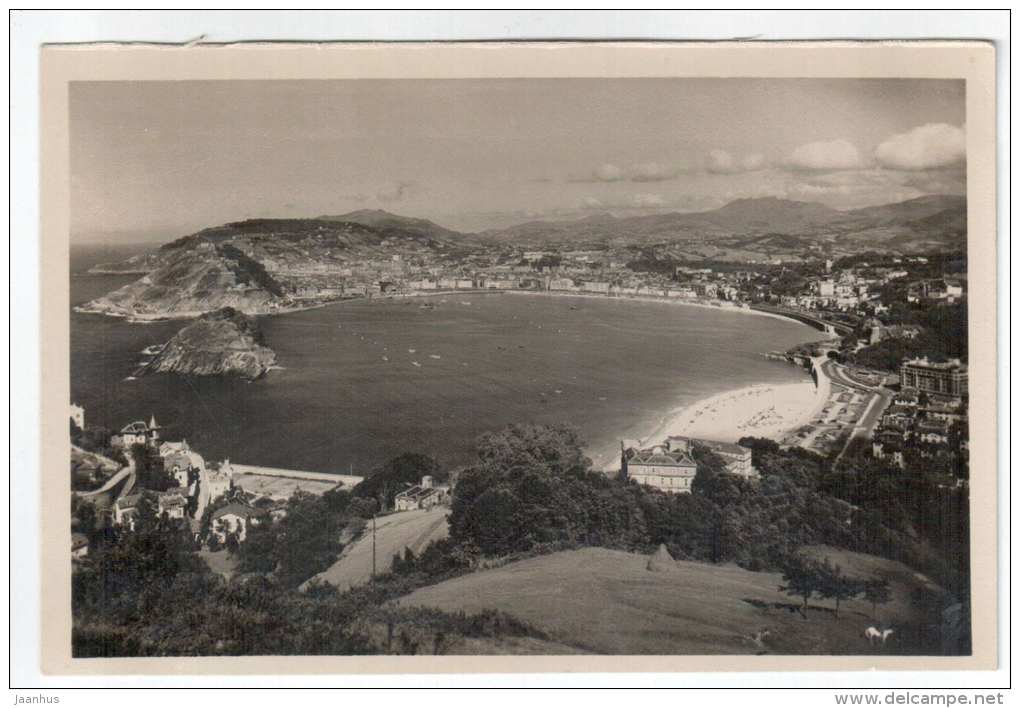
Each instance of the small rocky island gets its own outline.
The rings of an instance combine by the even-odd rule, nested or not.
[[[264,345],[263,337],[255,319],[229,306],[200,316],[177,332],[136,374],[165,373],[200,376],[226,375],[243,377],[251,380],[259,378],[275,365],[276,353]]]

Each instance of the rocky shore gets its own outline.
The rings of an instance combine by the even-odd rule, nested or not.
[[[276,362],[276,353],[264,345],[261,332],[255,319],[228,306],[201,316],[180,330],[135,374],[166,373],[195,376],[237,376],[252,380],[264,375]]]

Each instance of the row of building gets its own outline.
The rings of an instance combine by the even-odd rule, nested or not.
[[[902,468],[905,464],[904,451],[911,448],[923,457],[942,453],[966,459],[968,451],[967,416],[968,374],[967,366],[956,359],[945,362],[936,362],[922,358],[903,361],[900,370],[900,389],[884,412],[872,440],[872,450],[875,457],[888,460]]]

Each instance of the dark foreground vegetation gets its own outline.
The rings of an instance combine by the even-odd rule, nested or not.
[[[853,447],[838,463],[801,449],[782,450],[772,440],[746,439],[762,478],[752,482],[725,474],[722,461],[704,449],[696,451],[699,467],[693,495],[668,495],[592,471],[576,433],[567,428],[524,425],[488,434],[479,439],[477,463],[457,475],[450,515],[450,538],[395,559],[391,570],[370,583],[341,593],[329,586],[304,582],[329,566],[377,510],[389,504],[401,484],[438,471],[434,461],[415,455],[395,459],[351,492],[333,491],[320,496],[296,494],[282,519],[254,527],[244,543],[227,543],[239,571],[228,579],[212,572],[196,552],[202,540],[148,509],[140,515],[134,533],[93,527],[91,554],[77,565],[73,576],[74,650],[77,656],[128,655],[442,653],[464,638],[542,637],[541,631],[495,611],[470,616],[394,606],[391,601],[421,587],[501,562],[558,550],[596,546],[650,554],[662,543],[675,559],[737,564],[749,570],[783,572],[791,596],[830,598],[834,604],[855,596],[880,605],[889,588],[883,578],[848,577],[833,565],[804,559],[802,547],[825,546],[895,559],[929,576],[946,591],[913,598],[926,620],[931,652],[969,653],[969,555],[966,488],[948,487],[921,468],[904,470],[884,466],[863,447]],[[943,631],[946,612],[963,613],[952,635]]]

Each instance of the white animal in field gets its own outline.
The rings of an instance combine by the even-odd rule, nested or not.
[[[760,630],[744,636],[742,638],[747,640],[754,644],[758,651],[756,653],[760,655],[767,653],[766,641],[771,637],[771,631],[767,628],[763,628]]]
[[[870,644],[874,644],[876,641],[880,641],[884,645],[890,636],[894,633],[893,629],[880,630],[873,626],[869,626],[864,632],[864,637],[868,640]]]

